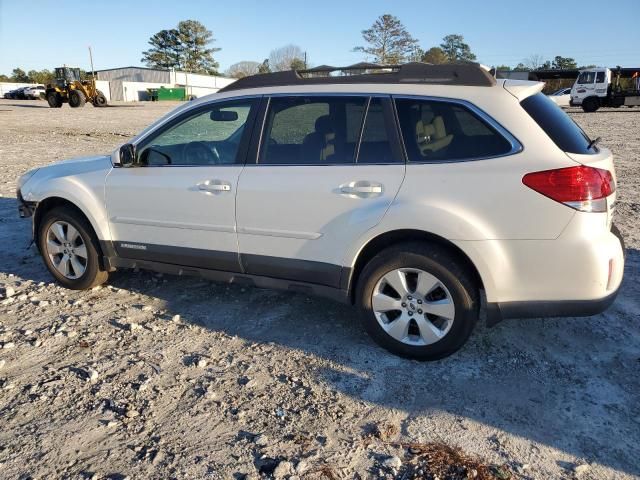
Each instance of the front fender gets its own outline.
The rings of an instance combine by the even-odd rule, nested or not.
[[[86,216],[93,228],[99,240],[111,240],[108,224],[108,217],[105,201],[105,179],[108,172],[111,168],[111,164],[109,156],[75,161],[58,163],[40,169],[22,186],[20,193],[25,202],[36,202],[36,213],[41,203],[48,199],[58,198],[68,201],[78,208]]]

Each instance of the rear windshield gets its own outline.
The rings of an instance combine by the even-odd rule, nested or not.
[[[589,148],[590,140],[586,134],[567,114],[543,93],[539,93],[522,100],[521,105],[536,122],[554,142],[559,148],[568,153],[583,154],[593,154],[597,152],[594,147]]]

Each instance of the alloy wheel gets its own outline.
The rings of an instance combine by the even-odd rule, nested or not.
[[[455,305],[451,294],[444,284],[435,276],[423,270],[412,268],[400,268],[391,271],[382,276],[373,290],[371,302],[373,312],[378,322],[387,334],[396,340],[408,345],[421,346],[433,344],[445,337],[451,328],[455,317]]]
[[[69,223],[64,221],[56,221],[49,226],[46,235],[46,252],[52,264],[57,271],[65,277],[69,279],[78,279],[83,275],[87,268],[88,256],[86,245],[81,235],[75,227]]]

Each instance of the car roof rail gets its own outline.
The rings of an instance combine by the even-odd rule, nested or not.
[[[479,64],[466,62],[434,65],[420,62],[415,62],[398,65],[381,65],[363,62],[346,67],[335,67],[324,65],[310,69],[285,71],[252,75],[241,78],[219,90],[221,92],[264,87],[336,84],[426,84],[468,86],[481,86],[490,87],[496,84],[495,78],[484,68]]]

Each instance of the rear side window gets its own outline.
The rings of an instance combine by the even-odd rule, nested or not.
[[[384,111],[383,103],[380,98],[372,98],[367,109],[367,113],[362,132],[362,136],[357,159],[357,164],[372,164],[381,163],[385,164],[403,161],[395,156],[392,146],[390,131],[394,126],[388,124]]]
[[[586,134],[568,115],[551,100],[546,97],[543,93],[539,93],[522,100],[521,105],[525,110],[536,122],[554,142],[560,149],[568,153],[583,154],[592,154],[597,152],[594,147],[589,148],[590,140]]]
[[[477,159],[504,155],[510,153],[513,147],[509,141],[481,118],[465,106],[457,103],[441,101],[406,99],[397,99],[396,104],[404,145],[410,162],[442,162]]]
[[[367,100],[367,97],[297,97],[271,97],[265,125],[259,163],[275,165],[301,165],[346,164],[355,163],[355,153]]]

